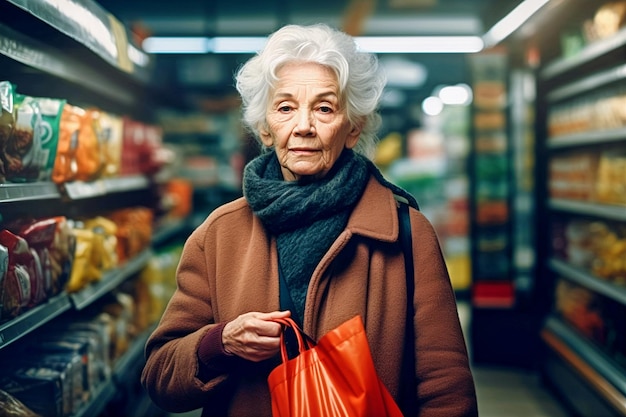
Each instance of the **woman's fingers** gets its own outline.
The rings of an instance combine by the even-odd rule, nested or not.
[[[285,318],[291,314],[287,311],[274,311],[276,312],[264,313],[254,312],[242,314],[234,320],[228,323],[224,328],[222,335],[222,341],[224,348],[227,352],[241,357],[245,359],[257,362],[270,358],[277,354],[280,344],[281,325],[271,320],[278,318]]]

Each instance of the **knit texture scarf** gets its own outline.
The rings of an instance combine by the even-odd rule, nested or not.
[[[406,198],[416,207],[417,203],[410,194],[385,180],[382,175],[371,161],[347,148],[342,153],[329,173],[319,180],[285,181],[275,152],[264,153],[248,163],[244,169],[243,182],[243,193],[253,211],[259,218],[270,234],[276,236],[280,272],[285,280],[294,305],[297,311],[293,313],[302,321],[308,285],[313,272],[323,256],[345,227],[352,210],[362,195],[371,174],[375,175],[380,182]]]

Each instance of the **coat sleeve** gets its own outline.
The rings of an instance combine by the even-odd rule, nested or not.
[[[224,386],[228,379],[228,373],[214,374],[207,380],[198,378],[200,367],[198,356],[198,348],[204,336],[213,328],[217,326],[214,322],[214,315],[211,303],[206,254],[203,245],[207,222],[195,230],[186,242],[182,252],[176,275],[177,287],[157,327],[147,341],[145,351],[146,361],[141,378],[142,383],[152,400],[160,407],[167,411],[176,412],[188,411],[206,406],[214,395],[225,395],[220,388]]]
[[[414,321],[417,391],[419,417],[466,417],[478,415],[475,388],[468,355],[458,314],[455,297],[438,239],[432,226],[421,213],[411,209],[412,237],[413,241],[415,284],[414,300],[415,312]]]

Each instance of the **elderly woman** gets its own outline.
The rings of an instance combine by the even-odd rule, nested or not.
[[[435,232],[410,194],[385,180],[369,158],[374,152],[380,118],[375,111],[385,83],[375,56],[359,51],[351,37],[323,25],[303,26],[287,25],[273,34],[264,49],[244,65],[235,76],[243,102],[244,120],[266,150],[244,168],[243,197],[214,210],[187,240],[177,272],[177,288],[159,324],[146,344],[147,361],[141,380],[157,406],[176,413],[203,407],[203,416],[271,416],[271,403],[267,375],[280,361],[279,351],[281,326],[273,320],[290,316],[300,323],[305,332],[316,340],[355,315],[362,316],[376,369],[383,383],[400,404],[401,387],[410,387],[416,415],[439,417],[472,416],[477,414],[475,391],[453,292]],[[407,294],[405,262],[399,241],[398,196],[410,203],[415,292]],[[402,372],[402,352],[407,343],[414,347],[414,378]],[[407,316],[407,297],[413,301],[414,316]],[[416,331],[404,331],[408,319]]]

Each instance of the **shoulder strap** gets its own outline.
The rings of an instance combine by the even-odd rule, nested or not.
[[[415,379],[415,343],[414,324],[413,320],[414,314],[414,307],[413,303],[415,287],[414,282],[414,269],[411,226],[409,212],[409,206],[407,203],[400,201],[398,206],[399,224],[399,239],[402,246],[405,261],[406,279],[407,309],[406,327],[405,331],[406,337],[406,342],[404,346],[402,374],[402,381],[400,397],[400,405],[405,416],[412,416],[417,415],[417,405],[415,399],[416,392]]]

